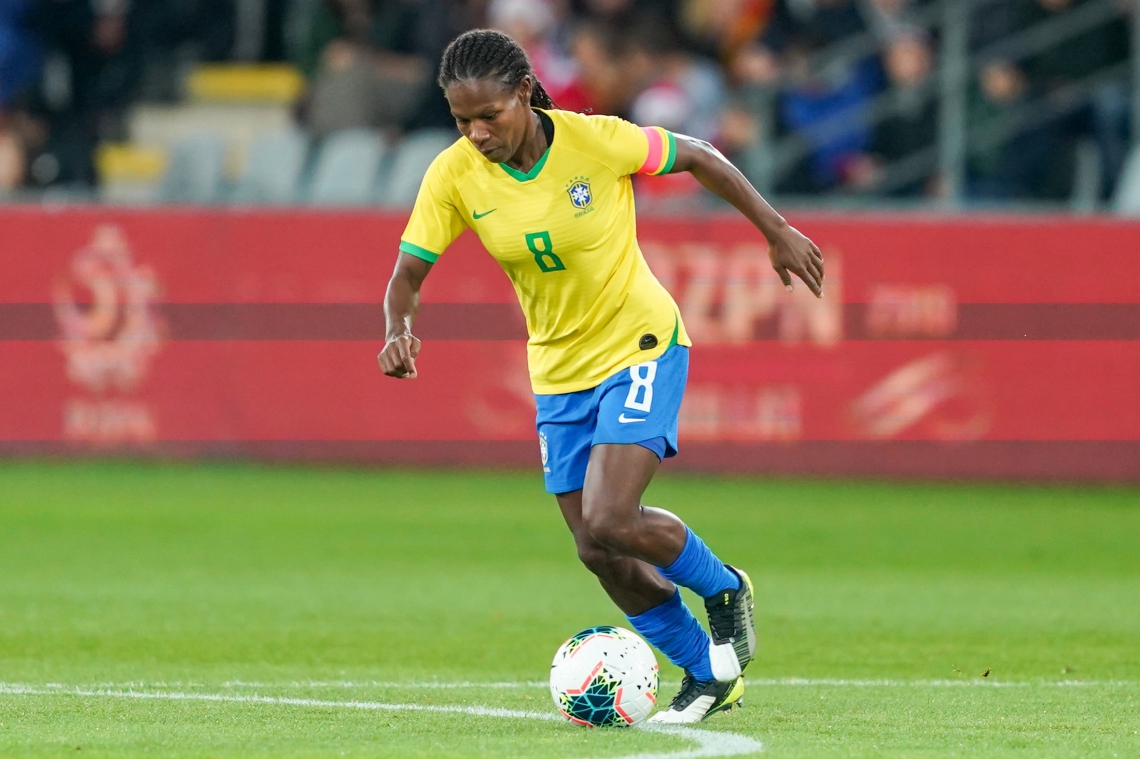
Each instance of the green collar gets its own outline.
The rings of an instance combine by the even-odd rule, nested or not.
[[[506,173],[518,181],[525,182],[535,179],[540,173],[546,162],[550,152],[550,144],[532,168],[529,172],[522,172],[509,166],[505,162],[498,164]]]

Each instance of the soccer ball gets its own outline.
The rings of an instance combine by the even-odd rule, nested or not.
[[[650,646],[634,633],[622,628],[607,626],[598,626],[581,631],[563,643],[556,653],[551,667],[550,688],[554,702],[560,713],[573,723],[590,726],[625,726],[637,724],[647,718],[655,706],[659,682],[659,668]]]

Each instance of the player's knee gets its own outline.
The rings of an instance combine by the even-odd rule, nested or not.
[[[628,553],[630,542],[633,537],[634,525],[615,515],[612,511],[600,510],[586,510],[583,515],[585,525],[593,541],[608,549],[623,554]]]
[[[589,538],[578,541],[577,546],[578,557],[584,566],[594,574],[600,576],[606,575],[611,561],[610,551]]]

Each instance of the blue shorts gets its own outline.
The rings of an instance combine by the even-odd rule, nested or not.
[[[659,359],[635,365],[608,378],[600,386],[579,392],[551,395],[536,395],[538,431],[546,489],[555,495],[583,488],[591,447],[600,444],[640,444],[656,453],[662,459],[677,454],[678,416],[687,378],[689,357],[687,346],[675,345],[667,350]]]

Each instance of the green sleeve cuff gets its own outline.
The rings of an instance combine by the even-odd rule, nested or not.
[[[675,136],[670,130],[664,130],[667,137],[667,148],[668,154],[666,163],[659,175],[669,174],[673,167],[677,153]]]
[[[401,241],[399,248],[400,251],[434,264],[439,259],[440,255],[421,247],[405,241]]]

